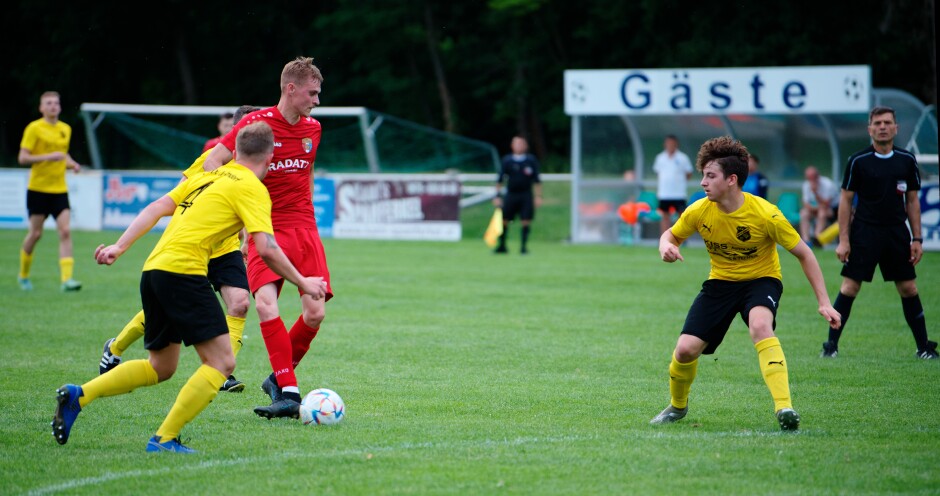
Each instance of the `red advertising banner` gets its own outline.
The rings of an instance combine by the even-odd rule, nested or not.
[[[344,178],[336,180],[335,205],[335,218],[333,228],[333,237],[338,238],[457,241],[461,239],[461,228],[459,220],[461,185],[457,179],[350,179]]]

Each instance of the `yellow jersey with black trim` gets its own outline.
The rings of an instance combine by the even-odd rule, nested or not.
[[[802,241],[800,236],[776,205],[748,193],[744,193],[744,203],[733,213],[723,213],[716,203],[704,198],[695,202],[686,209],[672,228],[673,235],[678,239],[685,240],[697,231],[702,237],[709,253],[711,264],[709,278],[732,281],[745,281],[765,277],[771,277],[782,280],[779,258],[776,245],[779,244],[789,251]]]
[[[55,152],[67,153],[70,145],[71,133],[71,127],[60,120],[53,124],[41,118],[28,124],[24,132],[20,145],[20,149],[27,149],[32,155],[40,155]],[[67,185],[65,176],[66,168],[66,159],[56,161],[45,161],[33,163],[31,167],[28,189],[33,191],[56,194],[67,193]]]
[[[241,241],[236,234],[222,242],[214,251],[209,258],[216,258],[234,251],[241,249]],[[182,175],[187,179],[194,177],[205,172],[204,165],[208,155],[211,151],[211,149],[202,153],[187,169],[183,171]],[[234,160],[228,163],[234,163]]]
[[[171,220],[162,236],[144,264],[143,271],[156,269],[180,274],[206,275],[210,256],[224,240],[236,234],[244,227],[249,233],[262,232],[274,235],[271,220],[271,200],[266,188],[253,172],[238,163],[229,163],[213,171],[202,173],[182,182],[167,194],[177,205]]]

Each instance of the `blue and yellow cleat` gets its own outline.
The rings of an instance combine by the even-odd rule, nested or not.
[[[52,432],[57,442],[61,445],[66,444],[68,440],[72,426],[82,409],[79,402],[79,398],[84,395],[81,387],[73,384],[67,384],[57,389],[56,394],[57,406],[52,424]]]
[[[148,442],[146,449],[147,452],[169,452],[190,454],[193,453],[197,453],[197,451],[187,447],[182,444],[178,437],[162,443],[160,441],[160,436],[154,435]]]
[[[73,292],[81,290],[82,286],[80,282],[73,279],[69,279],[61,283],[61,291],[66,292]]]
[[[18,286],[19,284],[21,290],[25,291],[29,291],[33,290],[33,286],[29,278],[23,278],[19,277],[17,278]]]

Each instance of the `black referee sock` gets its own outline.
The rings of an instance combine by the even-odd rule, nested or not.
[[[829,342],[837,345],[843,330],[849,318],[855,297],[851,297],[839,292],[833,305],[833,307],[841,316],[841,322],[840,326],[837,330],[829,326]]]
[[[528,239],[530,231],[530,226],[522,226],[521,235],[521,247],[524,251],[526,248]]]
[[[907,322],[913,334],[918,350],[925,350],[927,347],[927,332],[924,311],[918,294],[913,296],[901,298],[904,315]]]

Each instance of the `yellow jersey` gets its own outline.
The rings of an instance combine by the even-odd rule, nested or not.
[[[771,277],[782,280],[780,265],[776,245],[779,244],[789,251],[802,241],[800,236],[776,205],[748,193],[744,193],[744,204],[733,213],[723,213],[716,203],[704,198],[695,202],[685,210],[671,230],[676,239],[684,240],[697,231],[702,237],[710,256],[711,266],[709,278],[732,281],[745,281],[765,277]]]
[[[210,256],[210,258],[216,258],[234,251],[241,249],[241,241],[236,233],[236,235],[226,239],[216,248]],[[201,154],[182,174],[187,179],[188,179],[205,172],[204,168],[204,164],[208,155],[211,151],[211,148]],[[234,160],[228,163],[234,163]]]
[[[271,200],[266,188],[253,172],[238,163],[229,163],[214,171],[202,173],[182,182],[166,194],[178,205],[167,228],[144,264],[143,270],[161,270],[180,274],[206,275],[210,256],[222,242],[236,234],[244,227],[251,233],[262,232],[274,235],[271,220]]]
[[[40,155],[55,152],[67,153],[70,145],[71,127],[62,121],[58,121],[54,124],[49,123],[43,117],[28,124],[20,144],[20,148],[29,150],[32,155]],[[56,194],[68,192],[65,176],[66,166],[66,159],[57,161],[45,161],[33,163],[31,167],[28,189],[33,191]]]

